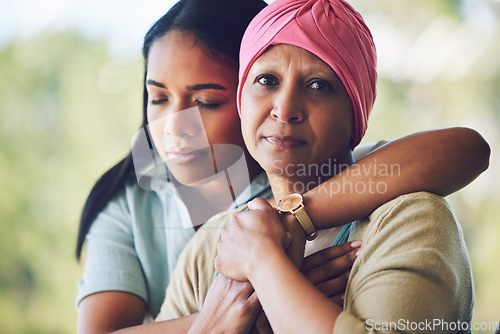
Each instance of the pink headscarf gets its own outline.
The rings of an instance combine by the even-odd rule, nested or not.
[[[240,55],[239,84],[238,91],[238,109],[241,113],[241,91],[249,70],[257,58],[271,45],[286,44],[300,47],[316,55],[332,68],[342,81],[351,99],[354,115],[354,140],[353,147],[359,144],[366,131],[368,118],[376,96],[376,51],[372,36],[362,17],[353,7],[343,0],[276,0],[257,15],[249,25],[242,40]]]

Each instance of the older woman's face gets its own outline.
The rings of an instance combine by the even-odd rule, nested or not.
[[[353,124],[352,107],[350,99],[341,81],[332,69],[318,57],[301,48],[284,44],[280,44],[272,47],[259,57],[251,67],[243,86],[241,104],[243,137],[250,153],[268,173],[275,174],[292,173],[305,164],[309,165],[329,163],[334,164],[352,164],[352,154],[350,146]]]

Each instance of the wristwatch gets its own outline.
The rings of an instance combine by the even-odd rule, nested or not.
[[[314,240],[318,235],[318,234],[304,207],[304,199],[301,193],[294,193],[289,195],[288,195],[281,199],[278,204],[278,210],[280,214],[282,212],[294,214],[296,218],[304,230],[308,241]]]

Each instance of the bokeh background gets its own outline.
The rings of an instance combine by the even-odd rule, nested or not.
[[[0,333],[76,333],[76,288],[83,266],[75,260],[74,251],[79,215],[86,197],[97,178],[129,151],[131,139],[140,124],[143,65],[140,53],[142,38],[148,28],[175,2],[170,0],[127,1],[109,0],[0,0]],[[500,0],[430,0],[408,1],[386,0],[351,0],[352,4],[363,14],[374,35],[379,54],[378,96],[365,142],[394,138],[422,130],[452,126],[471,126],[483,135],[492,148],[490,168],[471,184],[448,198],[463,228],[473,267],[476,297],[474,322],[500,322],[500,267],[498,257],[500,253],[500,177],[499,173],[500,87]],[[491,329],[476,333],[494,333]]]

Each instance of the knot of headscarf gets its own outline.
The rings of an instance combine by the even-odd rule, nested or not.
[[[368,118],[376,96],[376,51],[372,36],[362,17],[353,7],[343,0],[277,0],[264,9],[252,20],[243,37],[240,54],[239,84],[238,91],[238,109],[241,113],[241,91],[249,70],[257,58],[271,45],[286,44],[300,47],[316,55],[333,69],[340,78],[348,93],[353,107],[354,133],[353,147],[359,144],[366,131]]]

